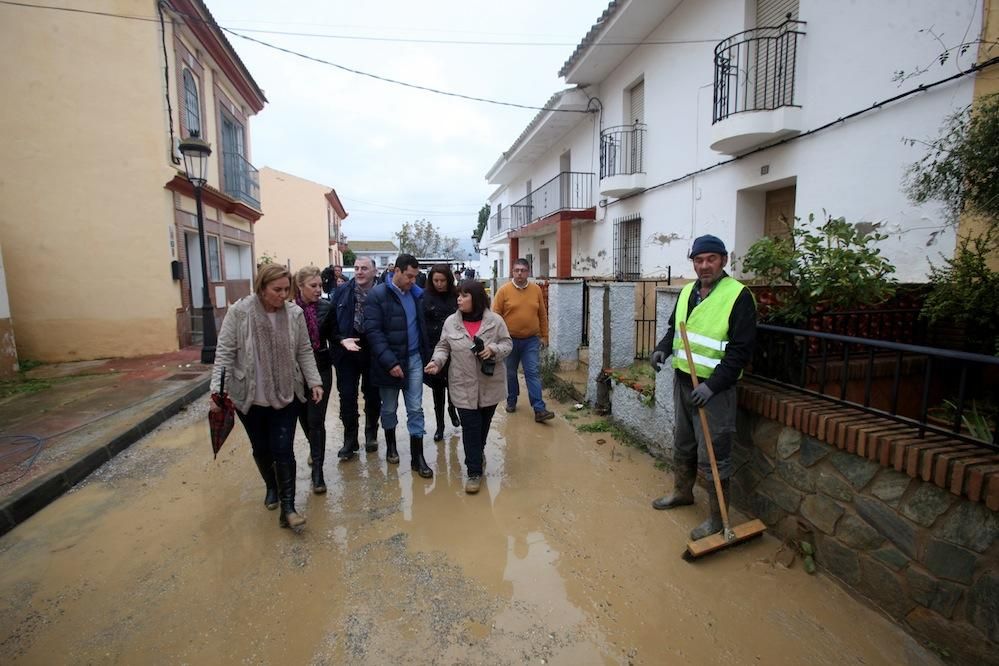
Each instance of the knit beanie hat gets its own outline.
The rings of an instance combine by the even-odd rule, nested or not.
[[[690,259],[700,254],[709,253],[714,253],[727,256],[728,253],[722,240],[713,235],[702,235],[694,240],[689,256]]]

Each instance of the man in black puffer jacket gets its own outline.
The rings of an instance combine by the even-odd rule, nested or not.
[[[428,339],[422,315],[422,290],[414,284],[419,271],[419,263],[412,255],[400,254],[395,262],[396,269],[390,280],[373,288],[366,300],[364,310],[364,330],[371,348],[371,382],[380,388],[382,422],[388,451],[387,462],[399,463],[395,437],[399,391],[403,391],[407,414],[407,425],[410,436],[411,468],[424,478],[432,478],[433,472],[427,464],[423,454],[424,418],[422,407],[423,368],[429,360],[430,354]]]

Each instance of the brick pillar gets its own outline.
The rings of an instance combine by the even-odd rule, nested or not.
[[[655,431],[660,434],[653,441],[670,460],[673,452],[674,409],[673,397],[674,381],[674,373],[672,369],[672,357],[669,357],[656,377],[655,396]],[[656,288],[656,343],[667,334],[669,319],[674,310],[681,288],[669,286]]]
[[[571,220],[566,219],[559,221],[558,225],[556,242],[557,246],[557,256],[556,277],[563,278],[571,278],[572,248],[572,233]]]
[[[509,240],[509,244],[510,252],[509,261],[508,276],[512,276],[514,263],[519,256],[519,237],[511,237]]]
[[[558,355],[559,361],[574,365],[578,363],[580,346],[582,341],[583,285],[582,280],[562,280],[556,279],[549,282],[549,348]]]

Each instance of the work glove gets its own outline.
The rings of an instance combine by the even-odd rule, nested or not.
[[[706,383],[701,383],[691,392],[691,400],[697,407],[703,407],[713,397],[714,393],[708,386]]]
[[[655,372],[659,372],[662,364],[666,361],[668,354],[663,351],[657,350],[652,352],[650,359],[650,364]]]

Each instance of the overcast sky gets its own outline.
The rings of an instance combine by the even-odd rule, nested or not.
[[[449,236],[467,239],[473,231],[478,210],[495,187],[487,184],[483,176],[538,112],[441,96],[363,77],[284,53],[229,35],[229,39],[270,101],[251,122],[252,156],[256,167],[270,166],[335,188],[349,214],[343,229],[350,240],[390,239],[403,222],[427,217]],[[385,1],[355,2],[308,0],[278,3],[261,0],[205,0],[218,23],[226,28],[393,39],[494,42],[545,42],[557,45],[464,45],[347,39],[246,32],[256,39],[355,69],[423,86],[538,107],[565,84],[556,73],[608,4],[608,0],[514,0],[483,2],[476,0]]]

